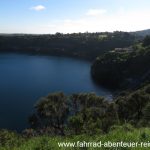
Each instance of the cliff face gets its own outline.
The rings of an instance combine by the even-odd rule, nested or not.
[[[149,79],[150,75],[150,48],[148,47],[142,47],[139,49],[135,49],[133,52],[129,53],[117,53],[117,52],[105,54],[105,55],[100,57],[96,59],[92,66],[91,71],[93,77],[96,81],[105,86],[113,88],[124,88],[135,87],[143,83],[143,82],[150,81]]]

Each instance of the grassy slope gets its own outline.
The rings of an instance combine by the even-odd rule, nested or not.
[[[58,142],[75,142],[80,141],[93,142],[98,142],[100,141],[105,142],[109,141],[114,142],[120,141],[129,142],[146,142],[150,141],[150,128],[147,128],[135,129],[129,126],[123,126],[119,127],[113,127],[113,128],[108,134],[104,134],[92,136],[84,135],[68,137],[62,138],[64,137],[52,137],[44,136],[34,137],[26,139],[21,137],[19,137],[15,134],[11,132],[5,131],[1,132],[0,136],[3,134],[3,137],[0,137],[0,141],[1,143],[0,150],[66,150],[66,149],[70,150],[77,149],[82,149],[80,148],[62,148],[58,147]],[[140,149],[149,150],[150,148],[142,148],[138,147],[140,148],[119,148],[117,149],[126,150],[130,149],[135,150],[142,150]],[[103,150],[106,149],[115,149],[113,148],[84,148],[89,150],[96,149],[94,150],[99,149]],[[3,142],[3,147],[2,145]]]

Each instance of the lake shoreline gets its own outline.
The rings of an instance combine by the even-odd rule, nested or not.
[[[33,107],[35,103],[39,98],[51,93],[62,91],[66,94],[79,93],[95,92],[97,94],[106,97],[112,97],[112,93],[108,90],[98,85],[94,84],[90,74],[90,69],[91,63],[88,61],[84,61],[80,59],[69,58],[64,57],[50,56],[32,55],[13,53],[0,53],[0,80],[1,84],[0,89],[0,99],[2,99],[0,102],[1,110],[0,123],[2,121],[1,128],[15,129],[20,126],[23,130],[27,124],[26,120],[32,111]],[[19,128],[16,129],[20,130]]]

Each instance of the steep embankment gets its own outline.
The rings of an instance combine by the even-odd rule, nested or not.
[[[133,51],[131,52],[110,52],[104,55],[97,58],[92,66],[91,72],[94,79],[95,80],[101,84],[108,87],[115,88],[125,88],[136,87],[145,82],[150,80],[150,47],[145,37],[145,42],[142,43],[144,44],[138,44],[133,46]],[[146,45],[143,43],[147,43]]]

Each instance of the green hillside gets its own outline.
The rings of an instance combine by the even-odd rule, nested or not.
[[[96,150],[100,150],[98,149],[105,150],[112,150],[116,149],[121,150],[149,150],[150,148],[150,128],[142,128],[136,129],[131,126],[131,125],[127,124],[123,126],[113,126],[109,132],[108,134],[98,134],[93,136],[85,135],[74,136],[62,137],[54,136],[56,137],[47,136],[49,135],[34,137],[20,137],[22,136],[15,134],[17,133],[10,132],[3,130],[0,131],[1,142],[0,145],[0,150],[68,150],[74,150],[74,149],[78,150],[82,149],[91,150],[95,149]],[[120,142],[122,141],[122,142],[127,145],[121,145],[117,147],[112,145],[113,143],[115,144]],[[85,142],[87,143],[87,147],[85,147]],[[100,143],[106,145],[104,146],[100,145]],[[73,146],[75,145],[76,147]]]
[[[133,35],[127,32],[119,32],[118,31],[111,33],[112,32],[92,33],[82,33],[62,34],[60,33],[43,35],[21,34],[0,34],[0,52],[16,52],[23,53],[49,55],[66,56],[77,57],[92,60],[94,60],[97,56],[109,51],[110,50],[114,49],[116,47],[124,47],[132,45],[135,41],[139,39],[139,36]]]

